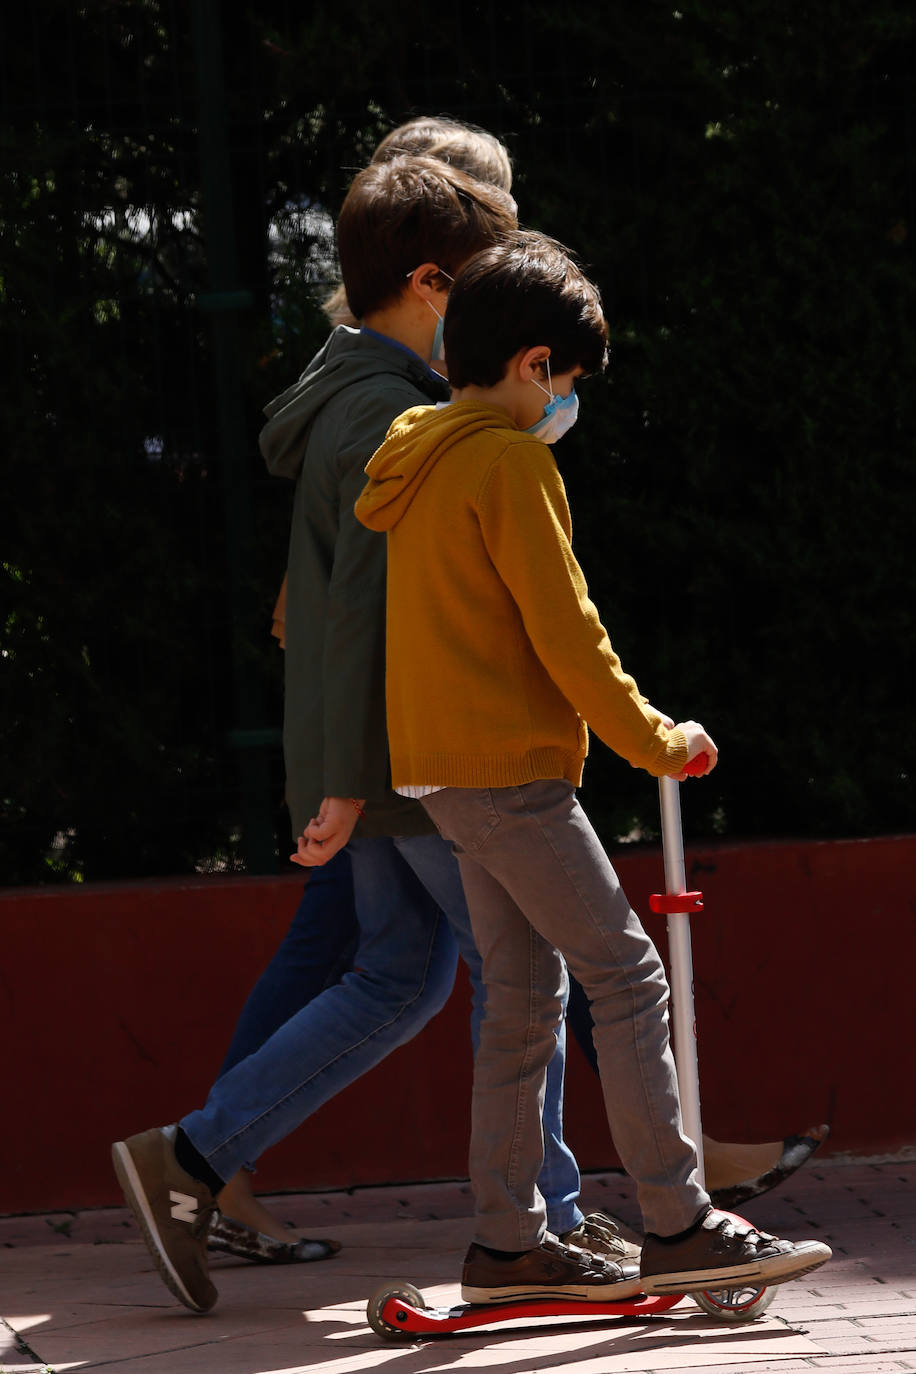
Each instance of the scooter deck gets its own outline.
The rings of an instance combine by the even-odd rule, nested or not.
[[[386,1330],[378,1332],[392,1340],[402,1339],[412,1334],[427,1336],[451,1334],[479,1327],[500,1325],[511,1322],[524,1322],[537,1318],[610,1318],[654,1315],[666,1311],[682,1300],[683,1294],[673,1295],[639,1295],[631,1299],[617,1302],[597,1302],[569,1299],[545,1299],[512,1301],[496,1304],[462,1304],[449,1308],[420,1308],[396,1295],[390,1296],[377,1307],[377,1315]]]

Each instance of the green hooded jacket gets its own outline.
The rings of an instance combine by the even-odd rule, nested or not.
[[[423,834],[435,829],[420,805],[391,791],[385,711],[386,536],[369,531],[355,518],[353,506],[366,481],[364,468],[396,417],[411,406],[448,400],[448,387],[416,354],[374,332],[338,327],[295,385],[264,408],[269,421],[260,434],[260,447],[270,473],[297,481],[289,553],[286,619],[284,738],[287,800],[295,836],[301,832],[325,796],[366,798],[366,818],[357,832],[369,835]]]

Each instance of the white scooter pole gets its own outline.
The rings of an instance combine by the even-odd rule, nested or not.
[[[666,893],[650,895],[650,907],[654,912],[667,915],[674,1050],[684,1132],[695,1143],[700,1184],[706,1186],[701,1124],[692,956],[689,918],[691,913],[704,910],[702,892],[687,890],[678,782],[671,778],[660,778],[659,786]],[[714,1291],[707,1290],[691,1295],[701,1308],[718,1319],[731,1322],[751,1320],[765,1311],[773,1299],[775,1288],[755,1287],[752,1279],[746,1284]],[[704,753],[685,766],[685,773],[703,774],[708,760]]]
[[[666,892],[650,897],[651,910],[667,916],[672,1006],[673,1039],[684,1132],[696,1145],[699,1182],[705,1187],[705,1172],[701,1120],[690,922],[690,913],[703,910],[702,892],[687,892],[679,791],[679,784],[672,778],[664,777],[659,780],[660,805]]]

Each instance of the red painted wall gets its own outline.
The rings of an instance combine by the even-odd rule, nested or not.
[[[282,935],[298,901],[302,881],[295,876],[271,879],[208,879],[0,891],[3,1100],[0,1213],[85,1207],[120,1201],[109,1163],[110,1140],[178,1117],[201,1103],[227,1045],[237,1012]],[[719,1139],[773,1139],[826,1118],[833,1122],[832,1149],[874,1153],[916,1143],[912,971],[916,957],[916,925],[910,875],[916,867],[916,835],[864,841],[710,846],[688,854],[689,882],[706,893],[706,912],[693,920],[704,1127]],[[423,1034],[325,1107],[264,1159],[257,1184],[264,1192],[465,1176],[470,1072],[467,987],[462,977],[448,1006]],[[595,1078],[573,1045],[569,1055],[566,1132],[584,1170],[615,1163]],[[647,911],[646,895],[661,886],[659,853],[624,851],[614,861],[636,909]],[[645,917],[662,947],[664,918]]]

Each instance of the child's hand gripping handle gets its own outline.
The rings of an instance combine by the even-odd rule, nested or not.
[[[716,765],[718,758],[718,749],[713,739],[699,722],[692,720],[680,722],[678,728],[684,737],[687,745],[688,761],[676,778],[679,781],[691,776],[699,777],[708,775]]]

